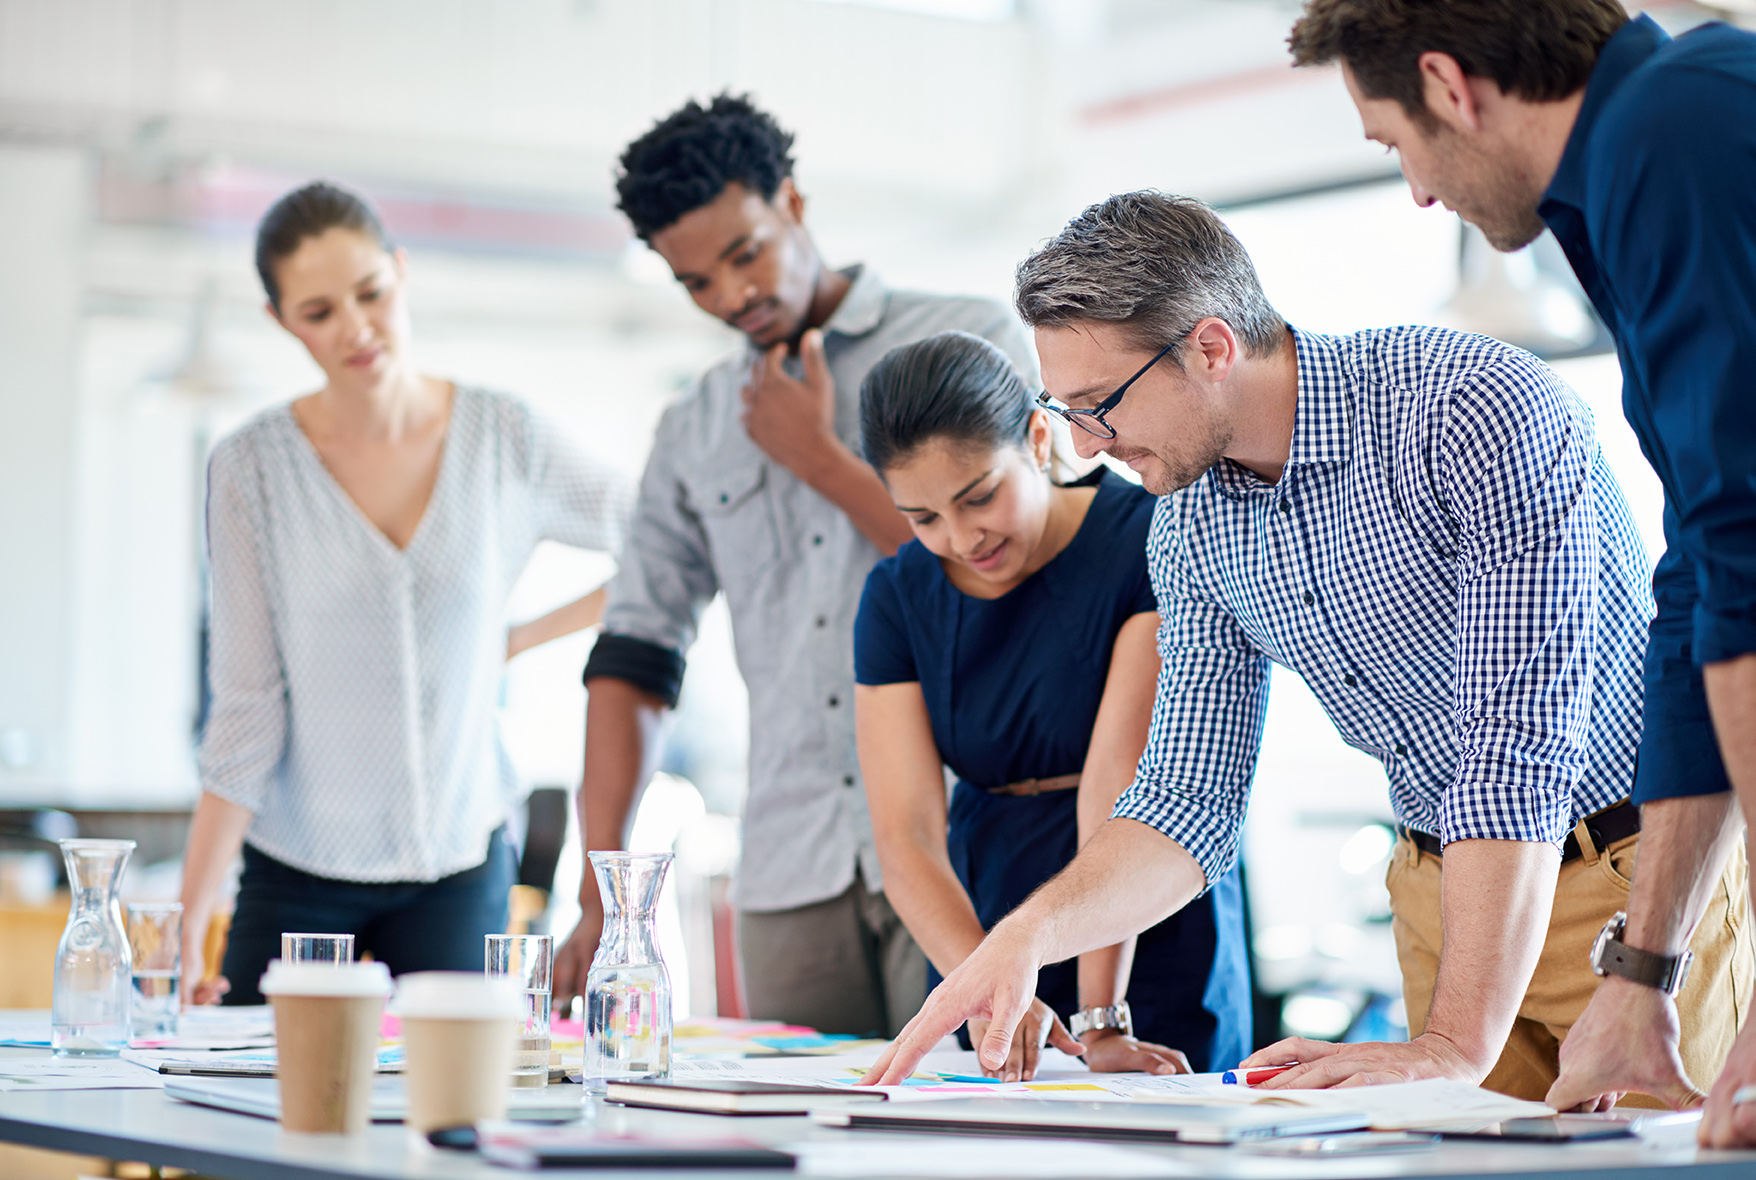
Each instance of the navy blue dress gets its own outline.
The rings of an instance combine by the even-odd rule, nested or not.
[[[936,557],[915,540],[876,566],[868,578],[855,626],[856,681],[868,685],[920,682],[939,754],[959,778],[949,809],[948,855],[987,930],[1072,859],[1077,847],[1077,789],[1026,796],[994,795],[990,788],[1082,771],[1118,632],[1129,617],[1157,610],[1145,559],[1153,496],[1103,469],[1083,482],[1098,487],[1081,527],[1062,553],[999,599],[975,599],[954,587]],[[1236,869],[1189,906],[1139,936],[1127,995],[1138,1037],[1183,1050],[1196,1071],[1230,1068],[1251,1050],[1250,991],[1244,941],[1241,888]],[[1065,1020],[1078,1009],[1076,961],[1043,968],[1036,993]]]

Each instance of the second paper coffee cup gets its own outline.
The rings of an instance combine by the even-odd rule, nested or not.
[[[274,1007],[281,1126],[293,1132],[359,1133],[367,1127],[385,997],[391,993],[391,979],[385,964],[375,962],[343,965],[291,963],[273,960],[259,987]]]
[[[504,1117],[517,1034],[523,1011],[522,995],[511,980],[464,972],[421,972],[400,976],[391,1010],[401,1021],[406,1053],[405,1077],[408,1096],[407,1125],[422,1133]]]

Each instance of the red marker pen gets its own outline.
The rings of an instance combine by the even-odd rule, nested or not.
[[[1247,1071],[1224,1071],[1221,1080],[1223,1084],[1239,1084],[1249,1086],[1255,1086],[1288,1070],[1294,1068],[1297,1063],[1287,1065],[1255,1069]]]

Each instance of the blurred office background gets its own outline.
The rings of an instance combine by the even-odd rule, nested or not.
[[[202,479],[208,447],[257,409],[316,388],[319,372],[265,315],[249,249],[254,220],[281,191],[321,176],[368,193],[410,255],[416,350],[429,370],[521,393],[611,460],[639,470],[660,410],[736,338],[698,313],[612,209],[612,162],[627,141],[690,96],[748,91],[792,130],[810,225],[831,263],[869,262],[893,284],[1007,298],[1013,265],[1072,214],[1113,192],[1153,186],[1214,202],[1256,258],[1271,300],[1296,324],[1326,332],[1411,321],[1481,329],[1545,353],[1587,399],[1656,557],[1658,490],[1620,417],[1617,364],[1551,242],[1502,259],[1442,210],[1417,210],[1384,150],[1367,143],[1336,73],[1290,70],[1282,42],[1299,5],[1286,0],[0,0],[0,829],[0,936],[31,920],[56,933],[54,863],[31,838],[64,826],[140,839],[132,889],[174,896],[202,699]],[[1400,1015],[1382,877],[1390,842],[1383,777],[1373,760],[1342,745],[1296,676],[1277,673],[1246,844],[1265,1033],[1394,1035]],[[681,1013],[734,1009],[716,903],[735,857],[747,724],[724,613],[714,609],[697,644],[660,784],[642,810],[635,841],[679,850],[678,900],[668,920]],[[536,846],[555,828],[580,769],[585,694],[577,678],[592,637],[579,635],[522,657],[507,669],[502,722],[516,760],[538,795]],[[532,617],[608,576],[608,565],[559,548],[541,551],[517,589],[511,618]],[[531,920],[570,930],[581,862],[572,836],[529,866],[554,896]],[[1697,3],[1648,5],[1673,31],[1715,15]]]

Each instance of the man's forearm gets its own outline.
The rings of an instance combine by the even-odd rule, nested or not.
[[[912,538],[913,533],[907,521],[898,510],[876,472],[861,459],[837,440],[833,440],[810,464],[799,464],[794,473],[844,512],[858,529],[886,556],[894,554],[898,548]]]
[[[663,744],[659,738],[666,709],[658,697],[614,676],[600,676],[588,681],[587,727],[582,782],[578,803],[582,845],[587,850],[619,849],[625,845],[636,798],[654,770]],[[581,885],[582,897],[597,898],[595,880],[588,868]]]
[[[1203,871],[1193,857],[1177,843],[1151,827],[1130,819],[1110,819],[1092,838],[1066,868],[1039,889],[995,928],[994,933],[1023,934],[1032,947],[1040,965],[1066,960],[1084,952],[1122,942],[1187,905],[1207,886]]]
[[[1748,825],[1756,828],[1756,652],[1732,660],[1706,665],[1703,670],[1706,693],[1723,762]]]
[[[1559,852],[1548,843],[1484,839],[1454,841],[1446,846],[1443,859],[1442,916],[1444,943],[1426,1034],[1446,1039],[1485,1076],[1498,1058],[1526,992],[1546,938],[1559,866]]]
[[[1656,954],[1675,955],[1686,949],[1712,894],[1732,845],[1744,829],[1736,798],[1730,793],[1653,800],[1641,806],[1641,830],[1623,940],[1630,946]]]

